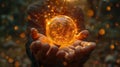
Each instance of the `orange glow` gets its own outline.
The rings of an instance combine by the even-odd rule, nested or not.
[[[113,50],[115,47],[113,43],[111,46],[110,44],[110,48]]]
[[[18,30],[19,29],[18,26],[14,26],[14,30]]]
[[[99,32],[100,35],[104,35],[105,34],[105,30],[104,29],[100,29]]]
[[[25,38],[25,33],[21,33],[20,36],[21,38]]]
[[[109,6],[107,6],[106,10],[109,11],[111,10],[111,7]]]
[[[56,16],[49,20],[46,24],[46,34],[49,39],[52,43],[54,43],[58,45],[61,45],[61,47],[68,45],[69,45],[75,41],[75,36],[77,32],[77,28],[75,23],[70,17],[63,15],[60,15]]]
[[[94,11],[92,10],[88,10],[87,15],[90,17],[94,16]]]
[[[31,20],[31,18],[28,14],[27,19],[30,20]]]
[[[13,67],[20,67],[20,64],[17,60],[14,65],[16,65]]]
[[[12,58],[8,58],[8,62],[11,63],[15,62],[14,61]]]

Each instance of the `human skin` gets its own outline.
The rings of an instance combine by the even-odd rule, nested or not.
[[[49,67],[82,67],[83,65],[89,57],[89,56],[95,47],[95,43],[91,42],[82,41],[88,36],[89,32],[87,30],[83,30],[85,29],[84,24],[84,16],[82,10],[79,6],[80,5],[74,5],[74,4],[69,5],[69,4],[64,6],[64,9],[57,9],[64,3],[60,2],[63,0],[40,0],[40,1],[34,4],[30,5],[27,11],[29,17],[28,18],[28,25],[27,29],[28,43],[26,45],[26,52],[31,60],[33,65],[33,67],[42,67],[40,66]],[[78,27],[78,32],[80,32],[77,38],[76,38],[77,40],[72,44],[66,47],[62,48],[59,46],[55,44],[52,45],[47,42],[48,40],[46,36],[45,35],[45,27],[46,23],[45,22],[46,18],[44,18],[44,12],[53,14],[50,12],[49,12],[51,9],[47,7],[49,5],[58,7],[56,8],[55,9],[55,13],[61,14],[62,11],[62,15],[70,16],[72,18],[77,21],[76,24]],[[59,4],[60,5],[56,5],[55,1],[60,1]],[[31,32],[30,30],[31,28]],[[31,38],[32,36],[32,40]]]
[[[45,35],[41,34],[36,30],[38,29],[32,28],[31,30],[31,34],[32,38],[34,41],[32,42],[30,47],[31,51],[33,54],[36,60],[37,61],[41,63],[43,65],[41,66],[48,67],[57,67],[55,66],[60,67],[83,67],[83,64],[88,60],[89,56],[94,49],[95,49],[96,45],[94,42],[91,42],[83,41],[83,39],[87,38],[87,37],[89,33],[87,30],[84,30],[79,33],[79,36],[74,43],[68,46],[61,48],[55,44],[50,45],[49,42],[49,41]]]

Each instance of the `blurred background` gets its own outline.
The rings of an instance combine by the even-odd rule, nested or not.
[[[81,2],[78,4],[82,5],[80,7],[82,8],[85,15],[85,28],[89,30],[91,35],[89,36],[88,40],[93,41],[97,43],[97,47],[96,48],[91,55],[90,59],[85,63],[85,67],[120,67],[120,0],[78,0]],[[31,62],[30,61],[27,56],[25,50],[25,44],[27,40],[25,34],[27,26],[27,15],[26,11],[28,6],[32,3],[38,0],[0,0],[0,67],[30,67]]]

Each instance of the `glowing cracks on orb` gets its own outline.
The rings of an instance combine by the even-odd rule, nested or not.
[[[75,23],[70,17],[63,15],[60,15],[56,16],[49,20],[46,24],[46,34],[48,38],[52,43],[63,46],[70,45],[75,41],[75,37],[77,33],[77,28]]]

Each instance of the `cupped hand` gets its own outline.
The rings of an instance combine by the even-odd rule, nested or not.
[[[84,30],[79,33],[77,37],[75,42],[72,44],[68,46],[61,48],[59,48],[61,47],[54,44],[50,44],[50,42],[46,36],[42,34],[41,34],[36,30],[38,29],[32,28],[31,31],[31,35],[33,40],[34,40],[31,44],[30,49],[31,47],[31,51],[35,57],[36,61],[40,62],[40,64],[41,62],[43,66],[48,67],[49,67],[50,64],[53,67],[55,67],[57,64],[57,67],[79,67],[83,65],[88,59],[90,54],[93,50],[94,49],[95,49],[96,44],[93,42],[91,42],[83,41],[83,39],[87,38],[87,37],[89,33],[87,30]]]

